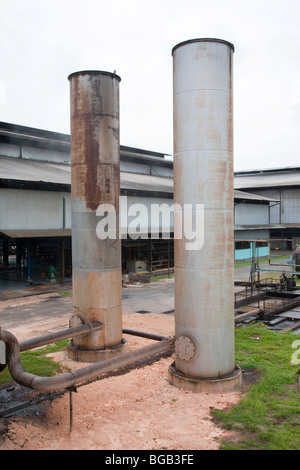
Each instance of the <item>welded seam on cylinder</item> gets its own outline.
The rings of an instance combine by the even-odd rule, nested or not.
[[[103,162],[102,161],[93,163],[95,162],[84,161],[84,163],[78,162],[77,162],[76,161],[71,163],[71,166],[100,166],[117,167],[119,166],[119,163]]]
[[[232,154],[233,156],[234,152],[233,150],[217,148],[194,148],[192,149],[183,149],[179,151],[174,153],[173,156],[178,156],[184,152],[199,152],[206,151],[210,152],[212,151],[227,152]]]
[[[191,149],[183,149],[179,151],[173,153],[175,154],[172,155],[179,155],[184,152],[203,151],[214,151],[227,152],[233,154],[234,154],[234,151],[232,150],[212,148],[195,148]]]
[[[104,268],[80,268],[74,267],[73,270],[75,275],[78,271],[79,273],[77,274],[88,273],[96,273],[100,274],[103,272],[118,272],[120,268],[120,265]]]
[[[203,88],[202,88],[199,88],[195,89],[185,90],[180,92],[174,93],[174,97],[178,96],[179,95],[192,92],[207,91],[213,91],[225,93],[233,96],[233,92],[231,91],[226,90],[222,89]]]
[[[74,113],[72,116],[73,120],[75,117],[75,119],[87,116],[92,117],[108,117],[119,120],[119,114],[100,113],[95,113],[91,112],[89,113]]]

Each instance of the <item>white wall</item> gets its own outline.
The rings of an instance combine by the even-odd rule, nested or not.
[[[0,189],[0,230],[25,230],[52,229],[71,228],[71,197],[70,193],[42,191],[11,189]],[[65,206],[65,217],[63,212]],[[65,219],[65,227],[63,225]]]
[[[70,193],[60,192],[8,189],[0,188],[0,230],[27,230],[71,228],[71,197]],[[128,225],[132,225],[134,232],[138,223],[142,234],[147,234],[149,227],[159,232],[166,231],[174,232],[174,219],[172,211],[169,220],[167,210],[165,222],[160,216],[158,225],[151,215],[151,204],[156,204],[160,209],[164,203],[170,207],[174,204],[172,199],[165,199],[141,197],[121,197],[121,211],[122,233],[129,233]],[[235,206],[235,225],[251,225],[268,224],[268,206],[252,204],[241,204]],[[134,204],[142,204],[145,210],[140,213],[136,211],[140,208]],[[132,215],[129,214],[131,209]]]
[[[236,204],[235,207],[235,225],[239,226],[240,225],[265,225],[269,224],[269,206],[264,204]]]

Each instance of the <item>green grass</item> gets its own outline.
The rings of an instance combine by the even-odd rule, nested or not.
[[[50,353],[65,349],[69,340],[64,340],[60,341],[53,345],[49,345],[44,348],[31,351],[26,351],[21,353],[21,360],[24,370],[33,374],[41,376],[50,377],[62,372],[60,364],[45,356]],[[8,383],[13,380],[9,372],[8,367],[6,367],[3,372],[0,373],[0,384]]]
[[[72,295],[72,291],[67,291],[65,292],[59,292],[59,295],[63,297],[71,297]]]
[[[174,274],[173,273],[168,276],[169,275],[154,276],[149,279],[153,282],[157,282],[163,279],[168,279],[168,278],[170,279],[174,277]]]
[[[232,430],[234,435],[222,441],[221,450],[251,450],[255,449],[268,450],[300,450],[300,396],[297,383],[298,379],[297,372],[300,366],[290,366],[291,357],[295,350],[292,345],[299,337],[290,333],[280,333],[268,330],[264,325],[256,324],[245,327],[236,328],[236,361],[243,371],[255,371],[259,378],[256,382],[249,386],[249,390],[237,405],[228,411],[212,410],[212,414],[224,428]]]
[[[251,266],[252,262],[252,260],[238,261],[237,259],[234,264],[235,267],[250,266]],[[290,256],[282,255],[283,256],[278,256],[270,258],[270,261],[274,263],[280,260],[284,260],[284,259],[288,260]],[[268,261],[269,258],[267,257],[260,257],[258,263]]]

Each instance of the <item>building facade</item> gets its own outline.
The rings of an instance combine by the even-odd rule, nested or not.
[[[35,282],[53,280],[62,282],[71,277],[72,266],[71,239],[71,188],[70,135],[62,134],[1,122],[0,127],[0,265],[2,278],[9,275]],[[162,153],[120,146],[120,185],[122,236],[122,272],[156,272],[170,270],[173,266],[173,242],[174,232],[172,216],[167,227],[162,217],[151,218],[151,232],[149,228],[149,216],[151,208],[165,205],[171,209],[173,202],[173,163],[170,157]],[[265,240],[279,234],[290,235],[288,224],[293,222],[293,237],[300,236],[300,224],[296,223],[299,211],[297,185],[288,188],[260,187],[255,186],[255,179],[238,173],[235,179],[235,190],[234,194],[235,218],[236,259],[248,257],[251,240],[257,240],[261,243],[259,255],[264,254]],[[134,209],[142,204],[146,209],[146,215],[133,216]],[[134,237],[131,231],[134,227]]]
[[[237,172],[235,175],[235,187],[240,190],[265,197],[270,198],[269,217],[267,225],[262,219],[257,219],[256,226],[256,230],[266,231],[269,238],[274,240],[273,247],[279,246],[282,249],[293,249],[295,245],[300,243],[300,167],[289,167],[280,169],[262,170],[243,172]]]

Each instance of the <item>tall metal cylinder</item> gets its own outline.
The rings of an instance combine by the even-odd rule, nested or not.
[[[186,377],[201,379],[219,379],[235,372],[234,336],[234,271],[233,190],[233,108],[232,63],[234,49],[233,45],[223,40],[211,39],[196,39],[181,43],[173,48],[174,150],[174,203],[179,204],[183,211],[192,204],[192,214],[194,223],[201,215],[195,204],[200,204],[202,215],[204,210],[204,222],[201,227],[202,234],[198,233],[198,237],[204,236],[204,244],[197,249],[187,249],[187,241],[184,236],[175,239],[175,307],[176,353],[174,370]]]
[[[96,211],[101,204],[109,204],[114,208],[117,227],[119,218],[120,174],[119,102],[119,87],[120,77],[112,73],[96,71],[75,72],[69,76],[71,104],[71,187],[72,209],[72,252],[73,274],[73,314],[70,321],[71,326],[76,326],[82,323],[98,321],[103,323],[103,329],[88,335],[74,338],[69,346],[69,355],[80,361],[94,362],[105,356],[101,353],[110,349],[115,350],[122,346],[122,312],[121,245],[118,237],[102,239],[98,237],[96,229],[100,219]]]

